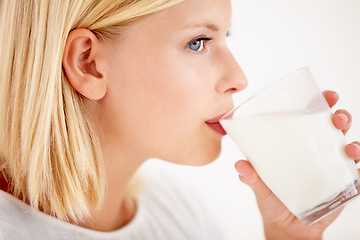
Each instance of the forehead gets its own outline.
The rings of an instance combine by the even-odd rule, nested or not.
[[[127,44],[139,44],[148,46],[148,50],[153,49],[152,43],[151,39],[162,40],[172,40],[179,39],[184,35],[188,36],[201,33],[199,29],[209,30],[225,36],[229,30],[231,22],[231,4],[230,0],[185,0],[169,8],[168,8],[141,18],[129,24],[127,29],[121,33],[121,37],[113,38],[106,42],[113,43],[119,48],[118,43],[128,41]]]
[[[231,4],[230,0],[185,0],[180,3],[162,11],[156,14],[155,18],[156,17],[162,18],[162,23],[173,24],[180,28],[184,29],[194,27],[207,27],[213,30],[217,30],[222,27],[228,28],[230,24],[231,20]]]

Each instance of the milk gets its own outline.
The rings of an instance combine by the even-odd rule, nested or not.
[[[233,139],[266,184],[295,215],[299,215],[321,203],[335,197],[339,193],[349,184],[353,183],[358,177],[357,169],[353,160],[347,157],[345,150],[346,143],[342,132],[336,129],[332,122],[330,109],[322,112],[298,114],[268,114],[240,117],[229,120],[221,120],[221,124],[225,130]]]

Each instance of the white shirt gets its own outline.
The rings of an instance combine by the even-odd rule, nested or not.
[[[151,174],[146,174],[145,178],[148,186],[137,199],[137,211],[134,218],[125,226],[118,230],[107,232],[101,232],[88,229],[64,222],[38,211],[34,210],[28,205],[9,194],[0,190],[0,240],[31,239],[37,240],[48,239],[56,240],[54,239],[89,240],[93,239],[108,240],[112,239],[131,240],[190,240],[194,239],[199,240],[221,240],[222,236],[216,223],[202,203],[196,199],[196,195],[180,183],[163,172],[154,172]]]

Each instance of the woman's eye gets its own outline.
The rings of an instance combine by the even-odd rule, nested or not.
[[[193,41],[188,44],[188,48],[193,51],[198,52],[202,51],[204,48],[204,42],[207,41],[212,40],[209,38],[199,38],[201,39],[197,39]]]

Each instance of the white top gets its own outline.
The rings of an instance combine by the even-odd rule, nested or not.
[[[222,235],[214,220],[204,206],[196,198],[194,193],[181,184],[162,172],[157,172],[150,174],[146,174],[146,180],[149,186],[142,192],[137,201],[137,211],[132,221],[125,226],[118,230],[107,232],[101,232],[88,229],[64,222],[38,211],[33,210],[30,206],[19,200],[6,192],[0,191],[0,239],[35,239],[33,240],[51,239],[92,240],[90,239],[109,240],[117,239],[126,240],[188,240],[193,239],[200,240],[204,239],[209,240],[213,239],[216,240],[222,239]]]

